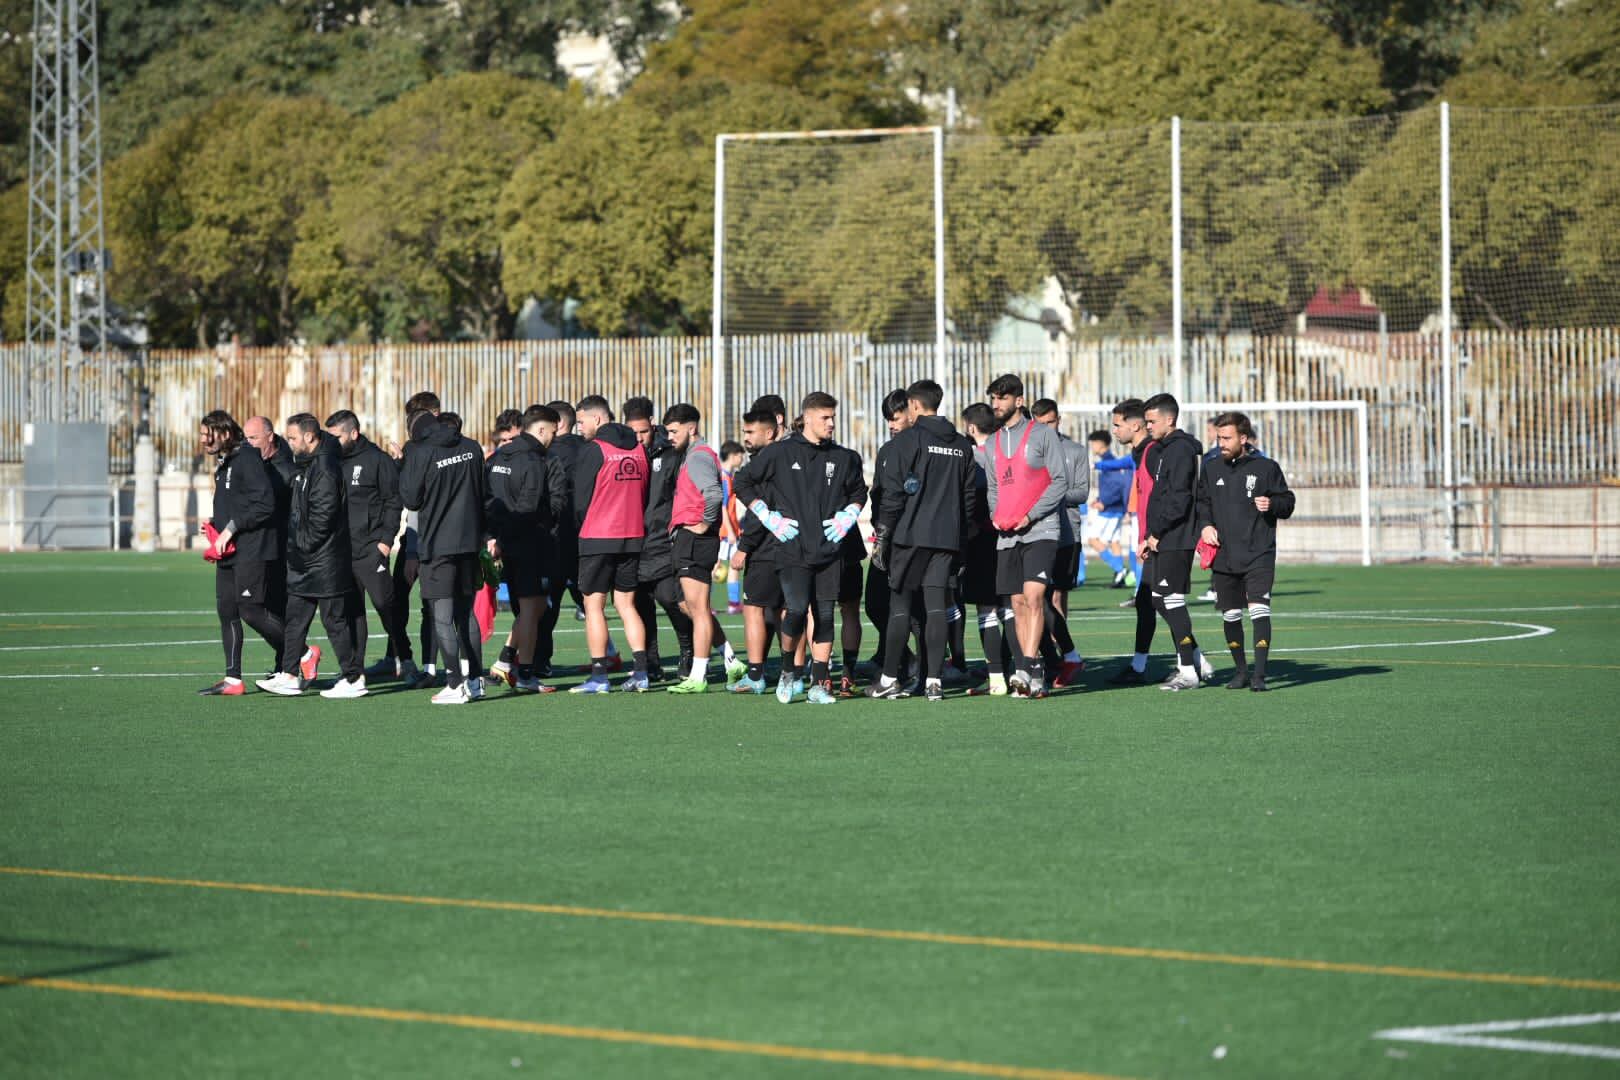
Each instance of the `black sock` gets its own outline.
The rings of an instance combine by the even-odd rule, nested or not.
[[[980,630],[981,643],[984,650],[989,671],[997,674],[1004,673],[1002,650],[1002,631],[999,621],[986,625],[981,623]]]
[[[1244,678],[1247,671],[1245,652],[1244,633],[1240,611],[1237,619],[1223,618],[1227,644],[1236,669],[1235,674],[1238,679]]]
[[[765,671],[765,665],[762,663],[757,664],[750,662],[748,665],[748,678],[757,681],[763,679]]]
[[[828,682],[830,677],[830,661],[811,660],[812,679],[815,683],[819,684]]]
[[[1165,621],[1171,632],[1176,648],[1179,665],[1184,668],[1196,666],[1197,643],[1193,633],[1191,618],[1183,599],[1178,597],[1175,601],[1160,600]]]
[[[590,666],[592,679],[598,679],[605,678],[607,671],[607,659],[604,657],[592,657]]]
[[[956,607],[956,611],[959,617],[948,623],[948,642],[949,654],[960,671],[967,671],[968,665],[965,649],[965,631],[967,615],[964,608]]]
[[[524,663],[520,662],[517,666],[517,675],[520,680],[525,680],[533,677],[534,667],[533,663]]]
[[[843,671],[844,675],[853,678],[855,674],[855,670],[859,660],[859,648],[855,649],[842,649],[842,655]]]
[[[644,650],[633,651],[633,673],[638,676],[643,676],[647,674],[648,668],[648,653]]]
[[[785,656],[784,659],[783,671],[790,682],[801,680],[804,675],[804,668],[793,663],[790,657]]]
[[[499,653],[499,661],[511,666],[517,658],[517,651],[515,647],[511,645],[507,645],[502,647]]]
[[[1257,679],[1265,679],[1267,661],[1271,639],[1271,616],[1267,615],[1251,618],[1255,637],[1253,676]]]

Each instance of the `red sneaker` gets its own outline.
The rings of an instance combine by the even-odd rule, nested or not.
[[[245,692],[244,683],[240,680],[223,679],[218,682],[197,692],[199,696],[242,696]]]
[[[318,668],[322,653],[319,646],[310,645],[300,662],[300,675],[307,683],[315,680],[318,674]]]
[[[1076,662],[1063,661],[1058,674],[1052,679],[1052,688],[1063,688],[1074,684],[1085,669],[1085,662],[1081,660]]]

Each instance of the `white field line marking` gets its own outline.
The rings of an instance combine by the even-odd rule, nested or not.
[[[1620,1023],[1620,1012],[1611,1012],[1488,1022],[1458,1025],[1389,1029],[1373,1033],[1374,1039],[1493,1049],[1522,1052],[1568,1055],[1620,1061],[1620,1047],[1552,1042],[1541,1040],[1496,1038],[1489,1034]]]
[[[208,678],[209,672],[181,672],[159,673],[141,672],[143,673],[86,673],[64,674],[8,674],[0,675],[0,680],[87,679],[114,678],[118,679],[139,678]]]
[[[1537,624],[1483,619],[1476,620],[1405,616],[1400,621],[1430,623],[1500,626],[1525,631],[1517,634],[1414,642],[1359,643],[1311,647],[1282,647],[1272,650],[1278,653],[1302,653],[1384,648],[1428,647],[1514,641],[1551,635],[1556,632],[1555,628]],[[0,646],[0,653],[115,648],[150,648],[166,646],[192,646],[218,643],[216,639],[197,639],[193,640],[105,643],[66,642],[49,645]],[[1301,613],[1301,617],[1360,619],[1384,618],[1386,613],[1314,612]],[[581,634],[585,632],[583,627],[558,627],[554,634]],[[722,625],[731,630],[731,625],[722,620]],[[1135,617],[1109,614],[1116,618]]]

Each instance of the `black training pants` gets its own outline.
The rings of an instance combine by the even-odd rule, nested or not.
[[[377,609],[377,617],[382,620],[383,632],[388,638],[388,655],[404,661],[411,659],[411,637],[405,630],[405,603],[394,603],[394,597],[400,595],[394,587],[394,575],[388,570],[388,557],[373,547],[370,552],[348,564],[353,572],[355,588],[371,598],[371,606]],[[361,656],[365,655],[368,635],[364,600],[355,614],[356,632],[359,638],[358,646]]]
[[[242,648],[243,640],[242,623],[246,622],[271,648],[279,661],[283,648],[285,631],[283,621],[268,609],[267,603],[272,580],[282,575],[281,562],[243,562],[234,560],[216,565],[216,609],[220,622],[227,677],[241,678]]]
[[[289,593],[287,600],[286,636],[282,653],[282,671],[297,675],[300,669],[299,664],[307,645],[307,636],[315,614],[318,609],[328,639],[336,652],[343,678],[353,682],[363,677],[364,653],[357,648],[358,631],[355,624],[364,618],[363,606],[357,594],[315,598]]]

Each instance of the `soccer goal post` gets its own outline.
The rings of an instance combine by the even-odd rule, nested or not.
[[[819,342],[833,356],[853,341],[882,340],[930,349],[934,379],[949,386],[945,276],[945,132],[941,126],[717,134],[715,156],[711,411],[720,419],[745,402],[730,400],[742,384],[743,343],[793,336],[797,349],[814,353]],[[780,375],[788,401],[802,390],[833,387],[797,387],[800,377],[831,365],[823,358],[807,354]]]
[[[1257,444],[1262,451],[1278,459],[1295,490],[1352,486],[1357,490],[1356,516],[1359,520],[1360,565],[1372,565],[1372,521],[1368,403],[1361,399],[1322,400],[1324,401],[1182,403],[1179,426],[1202,439],[1204,424],[1220,413],[1233,411],[1246,413],[1257,428]],[[1078,421],[1081,431],[1107,428],[1113,405],[1090,403],[1059,403],[1061,416]],[[1331,422],[1311,423],[1312,415]]]

